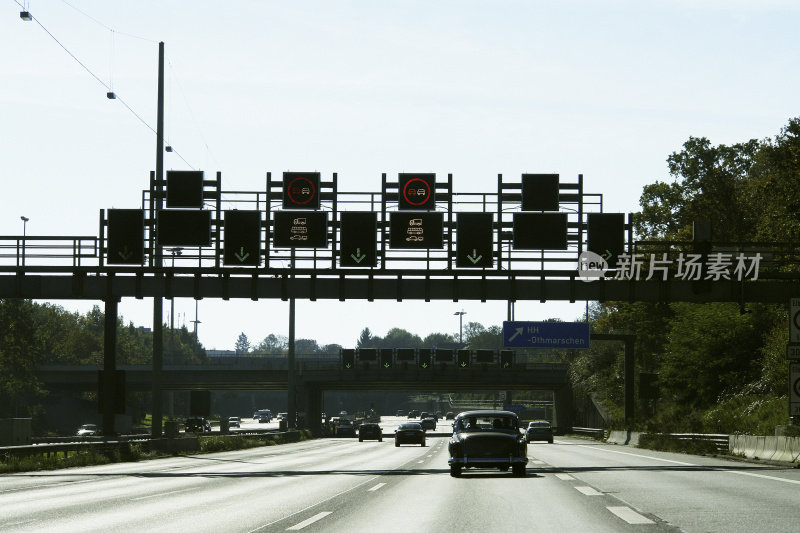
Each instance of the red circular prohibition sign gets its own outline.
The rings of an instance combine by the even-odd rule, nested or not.
[[[428,202],[430,198],[431,191],[428,183],[424,180],[420,178],[411,178],[405,185],[403,191],[403,196],[406,201],[410,204],[414,206],[420,206]],[[423,186],[425,190],[425,194],[422,200],[413,199],[409,198],[409,187],[415,182],[419,182]],[[418,186],[414,187],[415,192],[414,197],[418,196],[416,192]]]
[[[795,328],[799,329],[800,331],[800,311],[797,311],[792,318]]]
[[[315,195],[315,187],[313,183],[310,179],[300,176],[302,177],[297,177],[290,182],[287,191],[290,201],[295,204],[300,205],[304,205],[311,202]],[[299,198],[292,193],[297,190],[300,190]],[[299,184],[301,181],[306,183],[308,185]],[[302,192],[306,187],[309,192]]]
[[[799,378],[794,381],[793,386],[794,394],[799,397],[800,397],[800,378]]]

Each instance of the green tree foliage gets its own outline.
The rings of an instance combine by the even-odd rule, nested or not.
[[[373,338],[371,332],[368,328],[364,328],[361,333],[356,343],[356,348],[369,348],[373,347]]]
[[[250,352],[251,346],[247,336],[243,331],[238,337],[235,346],[235,351],[237,355],[245,355]]]
[[[278,336],[274,334],[269,334],[252,350],[253,355],[260,355],[264,356],[271,355],[282,355],[288,347],[288,339],[282,336]]]

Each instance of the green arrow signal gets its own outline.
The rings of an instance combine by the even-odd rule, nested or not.
[[[385,364],[384,362],[384,367],[387,368],[391,367],[390,366],[390,365],[387,361]]]
[[[351,364],[350,363],[346,363],[345,365],[346,366],[344,367],[349,369],[351,366]]]
[[[421,366],[423,367],[421,368],[427,368],[428,366],[428,364],[427,363],[423,363]]]
[[[467,363],[462,361],[461,365],[462,367],[463,368],[467,366]]]
[[[510,365],[510,363],[506,362],[504,365],[505,368],[508,368]]]

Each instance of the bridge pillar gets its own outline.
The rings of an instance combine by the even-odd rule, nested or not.
[[[316,438],[322,436],[321,422],[322,414],[323,393],[319,388],[310,386],[304,387],[303,396],[304,410],[305,414],[303,427],[311,430],[312,436]]]
[[[554,416],[553,425],[557,428],[559,433],[566,433],[573,427],[573,402],[572,391],[569,387],[565,386],[554,391]]]
[[[116,435],[115,420],[115,415],[120,408],[124,411],[124,405],[117,405],[119,402],[118,393],[124,394],[124,391],[116,391],[119,385],[117,381],[116,362],[117,327],[118,303],[117,298],[107,298],[104,303],[104,362],[102,376],[99,385],[100,410],[102,414],[103,426],[103,432],[104,436]]]

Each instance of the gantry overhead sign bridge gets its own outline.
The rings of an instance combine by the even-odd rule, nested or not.
[[[603,195],[585,193],[582,175],[574,182],[563,182],[557,174],[525,174],[510,180],[498,174],[494,192],[455,193],[453,175],[441,176],[431,173],[401,173],[391,179],[383,173],[379,192],[342,192],[335,172],[328,181],[318,172],[284,172],[278,181],[268,172],[263,191],[224,190],[220,172],[211,180],[201,171],[169,171],[162,181],[151,172],[150,186],[130,209],[100,210],[98,236],[0,237],[0,297],[87,299],[162,297],[321,299],[516,300],[758,301],[785,302],[788,294],[796,294],[797,245],[713,242],[708,228],[700,223],[693,242],[634,241],[630,215],[603,212]]]

